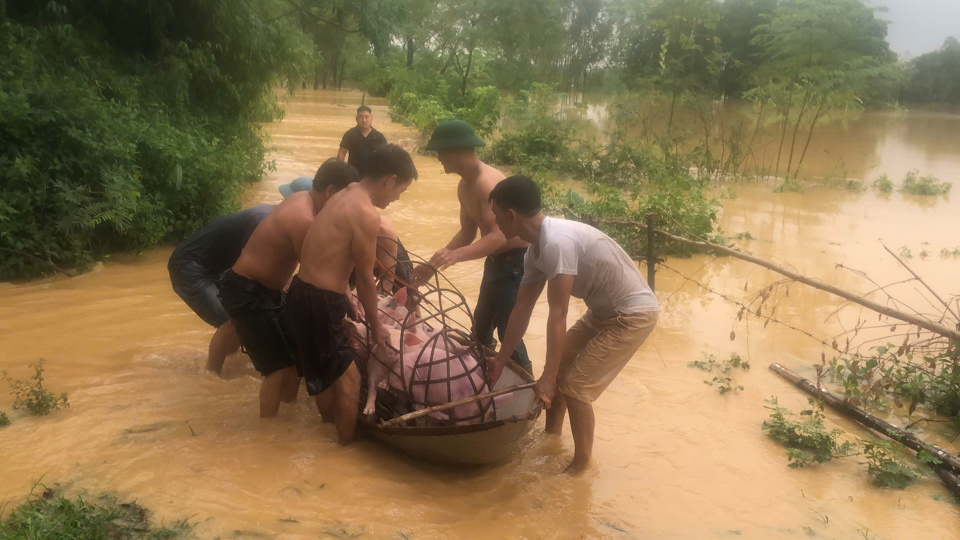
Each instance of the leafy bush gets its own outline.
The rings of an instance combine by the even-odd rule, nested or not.
[[[893,183],[886,174],[883,174],[874,180],[873,186],[875,189],[883,193],[891,193],[893,190]]]
[[[745,361],[736,353],[731,353],[730,357],[721,361],[717,359],[715,355],[703,353],[704,360],[700,361],[692,361],[688,363],[688,367],[694,368],[715,374],[713,378],[709,380],[702,381],[709,386],[717,385],[720,395],[730,392],[743,391],[743,385],[734,386],[732,377],[730,375],[733,370],[738,368],[743,371],[749,371],[750,367],[749,363]]]
[[[5,195],[0,202],[0,279],[39,276],[61,267],[82,267],[112,251],[137,251],[184,237],[212,218],[235,209],[235,198],[244,183],[260,179],[265,151],[257,123],[279,116],[272,86],[310,53],[298,29],[285,18],[265,23],[282,8],[279,0],[236,2],[157,0],[118,3],[105,0],[84,2],[8,2],[6,11],[0,9],[0,104],[0,181]]]
[[[817,463],[823,463],[831,460],[835,457],[847,456],[855,446],[849,442],[839,442],[839,436],[844,434],[843,430],[835,429],[828,431],[824,425],[823,403],[809,399],[810,408],[800,412],[800,416],[809,416],[807,420],[800,422],[793,420],[793,414],[787,409],[779,407],[776,396],[766,401],[771,405],[766,408],[772,411],[769,419],[763,422],[762,428],[768,431],[768,437],[788,448],[789,467],[798,468]]]
[[[14,397],[13,409],[26,408],[31,414],[40,416],[49,414],[54,411],[62,408],[69,407],[67,393],[62,393],[58,396],[43,387],[43,367],[44,359],[41,358],[38,362],[32,365],[35,372],[32,381],[22,380],[11,380],[4,371],[2,376],[11,388],[11,393]]]
[[[0,412],[0,427],[5,427],[10,424],[10,420],[8,416],[5,412],[1,411]]]
[[[867,460],[867,471],[875,486],[903,489],[922,477],[923,473],[921,469],[907,465],[900,450],[894,447],[894,442],[872,439],[868,441],[862,441],[863,453]],[[927,454],[928,458],[937,461],[932,455]]]
[[[948,182],[942,182],[938,179],[932,176],[919,176],[919,171],[910,171],[907,175],[900,191],[911,194],[929,196],[944,195],[950,192],[952,184]]]

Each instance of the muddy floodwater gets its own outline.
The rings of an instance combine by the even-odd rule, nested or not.
[[[557,474],[573,455],[568,431],[559,439],[543,436],[542,419],[510,462],[496,467],[460,470],[413,461],[371,440],[338,447],[331,425],[323,425],[305,392],[275,420],[261,422],[257,413],[258,376],[244,355],[228,358],[222,379],[202,371],[211,330],[172,293],[166,270],[169,246],[135,257],[118,257],[79,277],[18,285],[0,284],[0,367],[14,378],[28,378],[30,363],[45,357],[47,387],[69,393],[70,408],[39,419],[11,410],[12,397],[0,390],[0,407],[14,422],[0,431],[0,505],[16,505],[36,481],[79,489],[112,491],[136,500],[167,522],[189,516],[200,537],[247,538],[860,538],[943,539],[960,537],[960,509],[932,476],[903,491],[873,488],[858,457],[806,469],[788,469],[785,450],[769,440],[759,427],[768,414],[764,400],[773,395],[797,412],[807,398],[767,370],[776,361],[810,377],[823,349],[817,341],[780,325],[748,320],[735,324],[737,308],[680,275],[691,277],[710,289],[741,299],[777,277],[750,264],[707,256],[669,260],[655,281],[662,310],[657,330],[598,402],[594,466],[580,478]],[[804,194],[774,194],[769,184],[738,184],[735,199],[725,199],[721,225],[728,236],[747,231],[756,239],[738,243],[756,255],[854,291],[868,292],[872,285],[836,263],[866,271],[881,284],[907,278],[881,246],[912,251],[911,265],[944,295],[960,294],[960,258],[939,256],[942,248],[960,247],[960,192],[943,199],[810,188]],[[244,205],[281,200],[276,186],[300,175],[312,175],[322,160],[335,154],[342,133],[352,125],[358,92],[302,92],[290,99],[284,121],[267,126],[277,167],[244,195]],[[454,181],[430,156],[416,156],[421,178],[388,211],[408,249],[427,256],[447,242],[459,223]],[[826,339],[838,331],[837,298],[796,284],[779,304],[777,318]],[[706,351],[721,357],[735,351],[750,361],[752,370],[734,375],[744,391],[724,396],[702,382],[706,374],[686,366]],[[526,338],[537,371],[544,363],[546,306],[544,294]],[[473,303],[479,286],[482,263],[455,266],[448,275]],[[388,120],[385,103],[374,100],[375,125],[393,142],[412,143],[413,132]],[[860,437],[868,435],[856,425],[827,410],[828,424]],[[928,428],[920,434],[954,451],[960,449],[949,433]],[[942,167],[940,178],[957,183],[959,170]],[[570,325],[584,310],[578,302],[571,308]]]

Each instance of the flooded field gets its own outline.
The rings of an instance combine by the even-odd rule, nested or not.
[[[172,293],[166,270],[169,246],[135,257],[119,257],[78,278],[0,285],[0,368],[15,378],[28,378],[30,362],[46,358],[46,386],[69,394],[71,408],[39,419],[11,411],[12,397],[0,391],[0,409],[9,412],[14,423],[0,430],[0,502],[16,505],[38,480],[79,489],[115,491],[136,500],[167,522],[191,515],[198,536],[232,538],[808,538],[958,538],[960,507],[937,499],[949,495],[932,476],[903,491],[873,488],[858,457],[806,469],[788,469],[785,450],[769,440],[759,427],[768,414],[764,400],[775,394],[782,405],[799,411],[807,398],[765,369],[777,361],[808,377],[823,350],[817,341],[782,326],[750,321],[736,324],[736,341],[728,339],[739,309],[682,276],[737,299],[776,277],[741,261],[704,256],[668,260],[655,282],[662,307],[659,327],[596,405],[598,423],[594,467],[577,479],[558,474],[572,456],[573,439],[544,437],[541,422],[511,461],[498,467],[459,470],[415,462],[369,439],[340,448],[330,425],[323,425],[306,394],[272,421],[257,418],[258,375],[243,354],[228,358],[222,379],[203,372],[211,330]],[[853,291],[868,292],[872,285],[836,263],[864,270],[881,284],[906,278],[880,244],[913,250],[911,265],[944,295],[960,295],[960,258],[939,257],[940,249],[960,246],[960,198],[927,198],[810,188],[804,194],[774,194],[768,184],[730,185],[738,197],[724,200],[721,226],[728,235],[749,231],[754,239],[740,244],[756,255]],[[280,201],[277,186],[301,175],[312,175],[321,161],[335,154],[342,133],[351,126],[360,93],[303,91],[290,99],[284,121],[269,126],[276,169],[246,192],[244,205]],[[454,181],[431,156],[416,156],[421,178],[388,211],[408,249],[425,256],[446,244],[459,223]],[[796,284],[777,310],[780,319],[825,339],[838,332],[837,298]],[[726,396],[703,384],[704,373],[686,367],[704,351],[721,356],[737,351],[754,367],[736,378],[744,391]],[[545,345],[546,298],[544,294],[526,338],[537,371],[542,367]],[[481,262],[456,265],[447,275],[472,302],[480,285]],[[384,103],[373,100],[376,127],[394,142],[412,141],[412,132],[389,121]],[[865,431],[827,410],[828,424],[865,438]],[[932,428],[923,435],[956,452],[960,446]],[[931,169],[945,181],[956,181],[956,166]],[[585,310],[579,302],[571,308],[570,323]],[[956,165],[960,146],[955,145],[946,162]],[[883,159],[905,149],[880,147]]]

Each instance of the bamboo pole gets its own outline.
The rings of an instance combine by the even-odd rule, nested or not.
[[[497,397],[501,395],[531,388],[536,387],[536,382],[531,382],[513,386],[485,394],[481,394],[455,401],[418,410],[381,423],[378,427],[384,428],[388,427],[392,427],[417,418],[436,412],[441,411],[476,402],[485,399]]]
[[[820,290],[825,291],[882,314],[919,327],[954,340],[960,341],[960,331],[929,321],[917,316],[905,313],[827,284],[817,279],[807,277],[770,262],[754,257],[721,245],[687,239],[659,230],[654,230],[658,234],[671,240],[731,256],[764,267],[796,281]],[[647,229],[643,223],[628,221],[600,221],[590,220],[598,223],[616,225],[632,226]]]
[[[880,419],[845,401],[840,397],[828,391],[777,363],[769,365],[772,371],[788,381],[798,388],[817,397],[838,411],[853,418],[862,424],[889,438],[893,439],[918,452],[925,451],[939,459],[942,463],[934,467],[947,469],[952,475],[960,475],[960,458],[949,453],[935,445],[924,442],[913,434],[906,431],[899,427]]]

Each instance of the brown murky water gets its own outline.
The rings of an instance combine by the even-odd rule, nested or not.
[[[0,283],[0,367],[16,378],[27,378],[29,362],[46,357],[48,387],[69,392],[71,408],[40,419],[12,413],[13,425],[0,430],[0,501],[15,505],[37,480],[93,490],[111,490],[136,499],[166,521],[191,515],[201,537],[538,538],[958,538],[960,507],[933,499],[948,493],[931,478],[904,491],[874,489],[856,457],[805,470],[788,469],[784,450],[768,440],[760,429],[766,397],[778,395],[781,404],[798,410],[806,398],[765,369],[770,362],[780,362],[808,376],[821,351],[819,343],[781,326],[738,325],[736,342],[728,339],[737,308],[666,270],[657,275],[657,288],[663,307],[659,328],[597,404],[596,465],[580,479],[557,475],[572,454],[572,439],[548,439],[537,427],[510,464],[484,469],[456,470],[415,462],[369,440],[341,449],[304,395],[272,422],[257,419],[257,375],[243,355],[229,358],[222,379],[202,373],[210,330],[172,293],[164,267],[171,248],[152,250],[139,259],[115,260],[85,276],[16,286]],[[877,239],[896,249],[906,245],[914,254],[911,264],[944,294],[959,294],[960,259],[939,257],[940,248],[960,246],[960,205],[957,201],[812,189],[803,194],[773,194],[769,185],[734,185],[738,198],[725,201],[722,226],[729,234],[748,231],[757,239],[743,244],[754,253],[850,289],[867,292],[870,286],[851,272],[835,269],[838,262],[866,270],[881,283],[904,278]],[[285,121],[266,127],[275,142],[277,169],[247,193],[245,204],[280,200],[276,186],[296,176],[312,174],[319,162],[335,153],[342,132],[350,127],[359,94],[302,92],[290,101]],[[454,178],[443,174],[435,159],[416,157],[422,178],[389,211],[409,249],[425,255],[444,244],[458,225]],[[740,297],[747,279],[752,287],[774,280],[769,273],[734,260],[700,256],[667,264],[716,290]],[[831,314],[839,302],[827,294],[795,285],[778,310],[779,318],[827,338],[837,329]],[[705,350],[723,356],[734,351],[750,358],[754,370],[736,377],[744,392],[723,396],[701,382],[705,375],[685,366]],[[475,298],[482,266],[477,262],[456,266],[449,275],[468,297]],[[540,303],[527,338],[535,363],[543,364],[546,304]],[[395,142],[412,139],[406,128],[389,123],[384,104],[375,102],[375,125]],[[862,437],[865,432],[828,411],[829,423]],[[925,434],[956,451],[960,447],[932,432]],[[11,412],[11,397],[2,393],[0,409]]]

